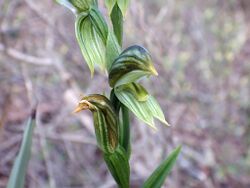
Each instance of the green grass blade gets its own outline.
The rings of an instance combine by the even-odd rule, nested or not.
[[[17,157],[16,157],[13,168],[12,169],[8,183],[7,188],[23,188],[24,186],[25,177],[28,164],[30,157],[31,152],[32,140],[33,130],[35,126],[35,111],[34,111],[28,120],[24,133],[22,142],[20,150]]]
[[[171,153],[168,157],[152,174],[146,181],[142,187],[143,188],[159,188],[163,185],[166,178],[170,172],[174,165],[181,150],[181,146],[180,146]]]

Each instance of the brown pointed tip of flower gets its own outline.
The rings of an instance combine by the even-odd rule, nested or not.
[[[156,70],[154,66],[150,66],[150,70],[153,75],[158,76],[158,72]]]
[[[83,110],[82,109],[80,106],[79,106],[77,106],[77,109],[76,107],[72,113],[78,113]]]
[[[76,108],[73,112],[73,113],[77,113],[82,111],[85,110],[89,109],[91,104],[87,101],[85,100],[81,100]]]

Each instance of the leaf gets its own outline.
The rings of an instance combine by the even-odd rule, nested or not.
[[[69,9],[74,13],[79,13],[88,11],[92,6],[97,6],[97,1],[95,0],[56,0],[58,3],[64,6]]]
[[[78,14],[75,26],[76,33],[76,37],[80,47],[83,55],[88,65],[91,72],[92,77],[93,76],[94,70],[95,65],[97,64],[102,70],[106,68],[106,60],[105,62],[106,54],[106,45],[105,41],[107,40],[108,30],[107,24],[106,23],[99,11],[95,9],[91,9],[90,13],[88,14],[84,13]]]
[[[82,98],[82,99],[79,103],[79,104],[75,110],[75,112],[79,112],[83,110],[90,110],[93,114],[94,124],[97,141],[99,148],[105,153],[113,153],[116,149],[118,145],[119,141],[118,136],[118,120],[115,112],[110,102],[105,96],[96,94],[94,94]]]
[[[32,140],[33,130],[35,126],[35,111],[34,111],[31,116],[28,120],[24,133],[23,138],[21,145],[20,150],[17,157],[16,157],[13,168],[12,169],[8,183],[7,188],[23,188],[24,186],[25,177],[28,164],[30,157],[31,152]]]
[[[105,20],[100,11],[96,8],[92,8],[89,13],[91,20],[92,23],[94,28],[95,28],[97,32],[103,41],[103,43],[107,44],[106,43],[106,42],[108,35],[108,26]]]
[[[113,8],[116,3],[117,0],[105,0],[105,5],[107,8],[110,15],[111,13]]]
[[[124,18],[126,13],[126,12],[128,8],[130,0],[105,0],[105,4],[108,10],[109,14],[111,14],[112,10],[114,7],[116,3],[117,3],[117,4],[119,7],[123,15]]]
[[[97,5],[97,1],[95,0],[69,0],[69,2],[82,12],[85,11],[89,10],[91,7],[92,6]]]
[[[150,56],[148,52],[145,48],[136,45],[128,48],[122,52],[112,65],[109,72],[109,83],[111,87],[116,87],[125,84],[133,82],[142,77],[147,76],[153,75],[157,75],[157,73],[154,67]]]
[[[106,51],[106,64],[107,70],[111,70],[110,69],[112,65],[112,64],[117,57],[118,57],[121,52],[121,47],[119,45],[117,40],[112,31],[109,31],[107,40]]]
[[[62,5],[70,10],[75,14],[79,11],[73,4],[68,1],[70,0],[56,0],[56,2]]]
[[[128,159],[127,155],[125,151],[122,147],[118,147],[114,153],[110,154],[104,154],[104,159],[107,165],[109,170],[120,188],[129,188],[130,174],[130,168]]]
[[[118,5],[122,12],[123,16],[124,17],[125,17],[127,9],[128,9],[129,3],[130,0],[117,0]]]
[[[168,175],[173,167],[181,150],[181,147],[179,147],[173,151],[168,157],[152,174],[146,181],[142,187],[143,188],[161,188],[164,183],[165,180]]]
[[[152,96],[149,96],[148,100],[146,101],[146,105],[149,109],[150,113],[157,119],[163,123],[168,126],[170,126],[167,121],[166,122],[165,116],[159,104],[156,99]]]
[[[118,41],[120,46],[122,46],[123,38],[123,16],[121,11],[117,4],[115,4],[112,10],[111,15],[110,15],[113,27],[113,30]]]
[[[149,95],[148,96],[147,100],[143,101],[140,101],[137,99],[141,97],[139,96],[134,96],[138,94],[132,90],[124,89],[123,90],[124,85],[119,87],[115,88],[115,94],[121,103],[123,104],[130,110],[141,120],[153,128],[156,129],[154,122],[154,118],[158,119],[159,120],[163,123],[167,125],[170,125],[166,122],[164,114],[161,109],[161,108],[158,103],[153,96]],[[137,88],[142,88],[142,86],[138,84]]]

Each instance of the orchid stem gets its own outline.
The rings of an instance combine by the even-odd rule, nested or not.
[[[127,153],[129,157],[130,155],[131,150],[130,141],[130,122],[129,111],[127,107],[123,105],[122,105],[121,109],[122,113],[122,125],[120,127],[120,140],[121,138],[120,142],[123,147]]]

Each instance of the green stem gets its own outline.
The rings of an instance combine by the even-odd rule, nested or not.
[[[121,108],[122,112],[122,126],[120,126],[120,142],[121,144],[125,150],[128,156],[130,156],[131,149],[130,142],[130,124],[129,111],[127,107],[123,105],[122,106]]]
[[[111,94],[110,98],[118,117],[120,117],[120,108],[121,110],[121,119],[119,123],[119,146],[117,150],[113,154],[104,156],[104,158],[108,167],[110,171],[120,188],[129,188],[130,176],[130,169],[129,160],[131,151],[130,138],[130,126],[129,109],[121,103],[115,95],[114,88],[111,92]],[[123,16],[121,11],[119,7],[116,3],[110,15],[113,27],[113,30],[119,44],[122,48],[123,38]]]
[[[110,100],[113,106],[117,116],[119,117],[120,110],[121,106],[121,102],[119,100],[116,96],[114,92],[114,89],[112,89],[110,95]]]
[[[131,149],[130,142],[130,123],[129,110],[127,107],[120,103],[120,102],[114,93],[114,90],[112,90],[110,96],[110,100],[113,105],[114,108],[117,116],[119,117],[120,111],[121,109],[121,118],[119,124],[119,144],[123,147],[126,152],[128,157],[130,156]]]

